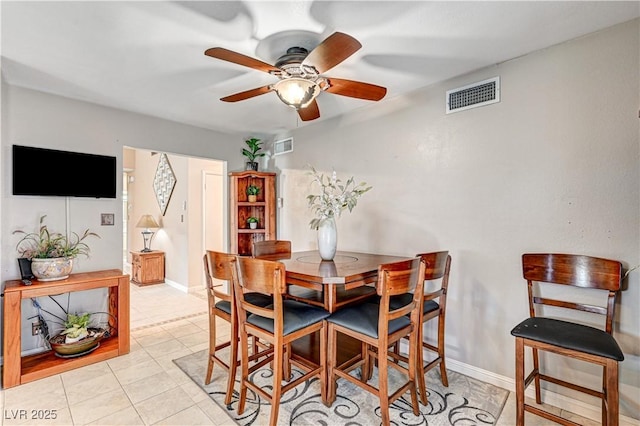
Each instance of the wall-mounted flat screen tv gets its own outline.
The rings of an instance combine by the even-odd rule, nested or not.
[[[116,198],[116,157],[33,147],[13,145],[13,195],[60,196],[102,198]]]

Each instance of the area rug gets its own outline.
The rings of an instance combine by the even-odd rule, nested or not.
[[[508,391],[455,372],[448,370],[449,387],[442,386],[439,373],[434,369],[427,374],[428,405],[420,405],[420,416],[413,415],[408,393],[390,405],[391,424],[396,425],[462,426],[495,424],[508,397]],[[332,407],[327,407],[321,402],[319,381],[312,378],[284,394],[280,405],[278,425],[364,425],[379,425],[381,421],[379,404],[375,396],[342,379],[338,380],[337,398]],[[204,386],[204,380],[207,364],[207,352],[205,350],[174,360],[175,364],[197,384],[239,425],[268,425],[271,405],[249,390],[243,415],[237,415],[238,392],[239,386],[237,375],[234,396],[229,406],[224,404],[226,372],[218,366],[214,367],[211,384]],[[266,366],[254,372],[254,379],[271,389],[272,379],[271,370]],[[389,369],[390,387],[402,377],[395,377],[395,369]],[[377,368],[370,383],[377,385]],[[302,374],[292,367],[294,378]]]

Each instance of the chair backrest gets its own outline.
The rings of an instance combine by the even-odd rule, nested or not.
[[[290,258],[291,254],[291,242],[287,240],[265,240],[261,241],[255,241],[252,245],[252,257],[274,260],[281,259]]]
[[[432,300],[439,297],[439,305],[441,310],[444,311],[446,303],[446,296],[448,289],[448,285],[451,261],[451,257],[448,253],[448,251],[438,251],[440,252],[420,253],[416,255],[416,256],[421,258],[425,265],[425,271],[424,280],[427,281],[440,280],[440,284],[438,288],[432,291],[425,291],[424,296],[424,300]]]
[[[241,256],[237,256],[235,260],[234,277],[233,282],[239,321],[242,325],[246,320],[247,312],[256,314],[263,317],[274,319],[274,331],[282,333],[283,319],[283,295],[286,291],[286,268],[281,262]],[[245,297],[245,292],[256,292],[273,296],[273,306],[267,308],[250,303]]]
[[[413,259],[379,265],[378,270],[378,278],[376,286],[377,293],[380,297],[380,301],[379,330],[381,334],[387,328],[388,322],[411,313],[411,321],[415,324],[419,324],[419,315],[421,311],[423,294],[423,281],[425,265],[421,258],[417,257]],[[390,309],[390,297],[398,295],[406,294],[412,293],[413,297],[410,303],[397,309]]]
[[[523,277],[527,280],[528,288],[530,316],[536,317],[535,305],[546,305],[588,312],[606,316],[605,332],[611,333],[616,299],[621,288],[622,274],[622,265],[619,261],[581,255],[544,253],[527,253],[522,256]],[[533,286],[534,282],[539,282],[608,291],[607,301],[604,307],[588,303],[541,297],[537,295]],[[569,299],[570,295],[563,293],[562,298]]]
[[[232,271],[233,263],[236,255],[214,251],[207,250],[203,257],[204,268],[207,287],[209,303],[210,309],[215,303],[215,298],[229,301],[233,291],[232,280]],[[218,290],[214,279],[228,281],[228,293]]]

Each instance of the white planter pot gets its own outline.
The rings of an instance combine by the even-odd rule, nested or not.
[[[33,275],[40,281],[52,281],[66,279],[72,271],[73,265],[73,258],[66,258],[63,257],[59,258],[33,258],[31,262],[31,267]]]

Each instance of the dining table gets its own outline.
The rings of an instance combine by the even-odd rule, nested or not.
[[[410,259],[412,257],[345,251],[338,251],[332,260],[323,260],[317,250],[293,252],[287,257],[280,256],[277,260],[283,263],[286,269],[286,279],[288,287],[288,297],[321,307],[332,313],[344,306],[370,298],[376,293],[375,286],[378,273],[378,265]]]

